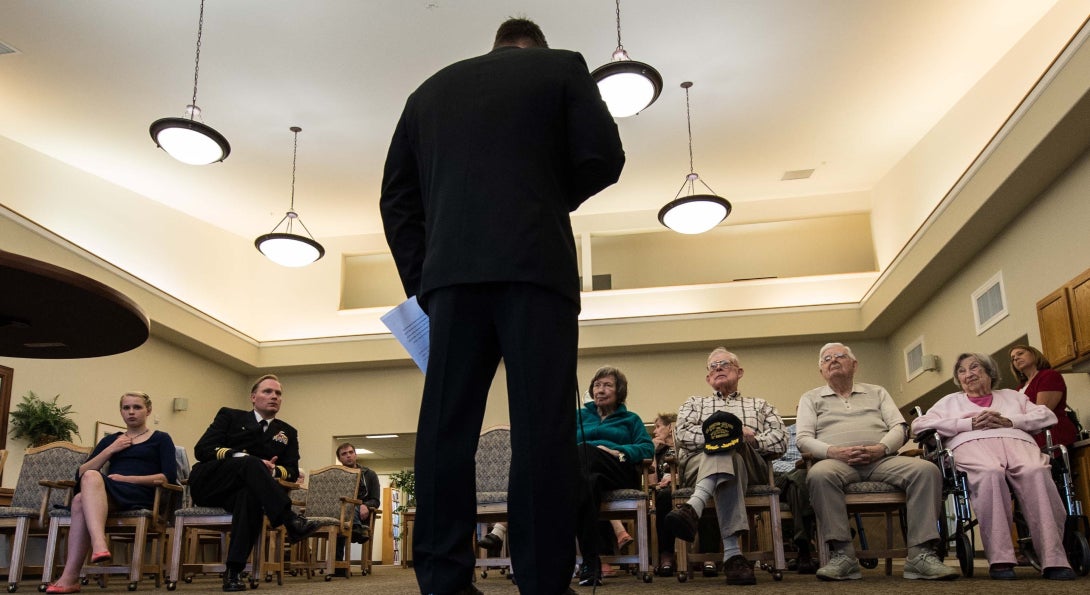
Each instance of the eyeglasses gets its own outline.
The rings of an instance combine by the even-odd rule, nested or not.
[[[732,367],[739,367],[736,363],[729,361],[723,360],[708,363],[707,369],[711,372],[717,371],[721,369],[726,370]]]
[[[615,388],[614,382],[604,381],[597,381],[592,384],[591,387],[594,390],[602,389]]]
[[[849,355],[846,353],[839,353],[835,354],[828,354],[820,358],[821,364],[827,364],[835,360],[839,360],[849,358]]]

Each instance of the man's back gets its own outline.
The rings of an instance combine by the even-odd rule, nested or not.
[[[423,295],[432,289],[457,284],[493,282],[527,282],[544,285],[578,302],[577,264],[569,213],[590,196],[616,181],[625,160],[617,132],[580,55],[569,51],[534,48],[500,47],[485,55],[452,64],[425,81],[409,99],[391,144],[385,171],[381,205],[390,246],[422,249],[423,263],[411,262],[417,253],[393,249],[407,294]],[[422,209],[428,234],[425,248],[423,233],[398,226]]]

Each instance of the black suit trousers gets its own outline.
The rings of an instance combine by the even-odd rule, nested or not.
[[[594,568],[599,564],[599,555],[613,551],[612,544],[605,548],[601,542],[598,524],[601,503],[605,491],[630,488],[639,489],[641,485],[640,471],[630,462],[622,462],[615,456],[597,447],[583,443],[580,447],[580,464],[583,468],[582,480],[578,508],[578,536],[579,546],[584,562]]]
[[[474,556],[470,543],[476,517],[475,456],[489,389],[501,358],[505,363],[512,442],[512,461],[509,482],[509,543],[521,593],[528,595],[555,595],[568,589],[575,560],[576,485],[575,412],[578,402],[576,372],[578,332],[578,304],[554,291],[528,283],[489,283],[450,286],[430,292],[427,302],[431,323],[431,347],[418,428],[415,465],[417,512],[413,536],[414,567],[422,593],[452,593],[471,584]]]
[[[232,513],[231,537],[228,548],[227,563],[229,567],[241,568],[246,562],[260,533],[263,515],[267,515],[274,528],[289,520],[291,501],[286,492],[271,475],[261,459],[256,457],[247,456],[202,462],[194,466],[189,481],[193,500],[197,505],[223,508]]]

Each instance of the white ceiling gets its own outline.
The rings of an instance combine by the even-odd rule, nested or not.
[[[182,165],[154,147],[147,128],[157,118],[182,115],[191,98],[199,0],[5,0],[0,6],[0,41],[17,52],[0,56],[0,135],[249,242],[272,229],[289,205],[293,124],[300,127],[295,206],[313,235],[329,247],[381,232],[377,203],[384,152],[406,96],[426,77],[448,63],[488,51],[496,26],[508,16],[527,16],[540,24],[552,46],[580,51],[592,69],[607,61],[616,44],[614,3],[606,0],[330,0],[207,0],[197,101],[206,122],[228,138],[233,151],[225,162],[203,167]],[[694,167],[711,187],[735,203],[735,218],[774,204],[777,219],[870,211],[870,191],[1057,2],[1042,0],[698,0],[676,1],[628,0],[621,5],[623,41],[632,58],[655,65],[666,83],[661,98],[639,116],[618,121],[628,160],[620,182],[587,202],[575,215],[577,230],[610,232],[658,229],[656,211],[676,193],[689,167],[682,82],[691,80]],[[160,288],[230,324],[233,306],[209,296],[192,297],[164,282]],[[112,256],[110,262],[147,280],[138,257]],[[807,180],[780,181],[785,171],[813,168]],[[98,240],[90,230],[76,242],[96,254]],[[51,229],[52,215],[35,214],[34,222]],[[1029,67],[1043,72],[1048,61]]]

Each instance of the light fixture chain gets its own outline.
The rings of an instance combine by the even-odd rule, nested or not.
[[[615,5],[616,21],[617,43],[617,49],[619,50],[623,49],[621,38],[620,8],[620,0],[616,0]]]
[[[195,63],[194,84],[193,95],[191,105],[196,107],[196,101],[198,85],[199,68],[199,64],[203,27],[204,5],[204,0],[201,0],[200,7]],[[194,112],[191,116],[191,120],[195,118],[195,109]]]
[[[685,87],[686,99],[686,107],[687,121],[690,167],[690,173],[694,173],[692,139],[690,105],[689,92],[689,87]]]
[[[298,136],[299,130],[294,129],[298,127],[293,127],[294,138],[293,157],[292,182],[291,185],[291,204],[290,209],[294,211],[294,196],[296,177],[297,148],[298,144]]]

